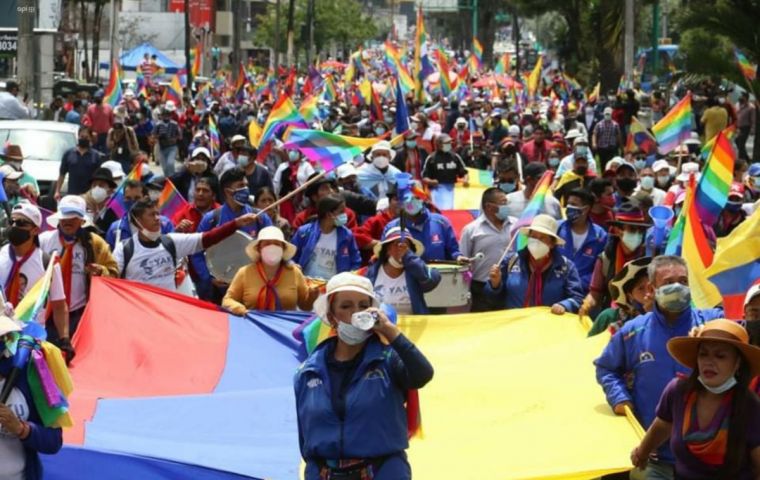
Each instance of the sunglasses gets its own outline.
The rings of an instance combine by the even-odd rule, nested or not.
[[[26,220],[14,219],[9,220],[9,222],[10,226],[26,227],[32,227],[35,225],[31,222]]]

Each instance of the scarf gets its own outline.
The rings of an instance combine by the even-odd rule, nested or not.
[[[542,306],[543,282],[543,272],[548,269],[548,268],[551,263],[551,254],[550,254],[540,260],[536,260],[531,256],[529,256],[530,273],[527,290],[523,307]]]
[[[272,279],[268,279],[261,262],[256,262],[256,267],[261,279],[264,281],[264,285],[260,290],[258,295],[257,306],[257,310],[268,310],[272,311],[277,310],[282,310],[282,308],[278,294],[275,287],[279,281],[284,270],[283,266],[280,265],[275,275]]]
[[[620,272],[625,264],[630,260],[636,258],[636,253],[637,249],[629,254],[626,254],[623,247],[622,241],[618,241],[616,248],[615,259],[615,269],[613,273],[613,276]]]
[[[32,249],[20,259],[17,258],[13,247],[9,245],[9,254],[12,264],[8,275],[4,283],[4,292],[7,301],[16,306],[21,299],[20,296],[20,269],[24,264],[36,250],[36,247]]]
[[[63,284],[67,305],[70,306],[71,298],[72,272],[73,272],[73,254],[77,240],[69,243],[59,231],[59,239],[62,249],[60,264],[63,280]]]
[[[731,404],[733,396],[733,389],[724,395],[720,405],[709,425],[700,430],[697,419],[697,411],[696,407],[697,391],[692,391],[687,395],[682,430],[682,437],[690,453],[705,464],[713,466],[721,466],[724,462],[728,440],[728,430],[731,413]]]

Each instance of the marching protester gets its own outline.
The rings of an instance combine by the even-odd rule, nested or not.
[[[366,275],[372,282],[376,298],[382,303],[390,305],[400,314],[425,314],[429,313],[423,294],[434,289],[441,280],[440,274],[436,269],[428,267],[420,257],[424,252],[424,246],[407,232],[398,227],[394,227],[387,232],[379,243],[375,245],[374,250],[376,260],[369,266]]]
[[[487,294],[501,301],[504,308],[519,308],[537,306],[549,306],[553,314],[559,315],[569,312],[577,312],[583,298],[580,279],[576,268],[572,262],[558,252],[557,247],[564,244],[564,240],[557,235],[557,221],[547,215],[541,214],[536,216],[530,226],[523,229],[522,233],[528,236],[527,247],[508,256],[499,264],[494,264],[489,270],[489,281],[486,286]]]
[[[706,322],[723,316],[723,309],[699,310],[692,308],[686,262],[682,258],[673,256],[660,256],[654,258],[647,268],[650,283],[649,290],[654,298],[653,311],[641,315],[627,322],[614,334],[602,353],[595,361],[597,379],[604,391],[608,402],[617,415],[625,415],[626,407],[630,409],[642,426],[649,428],[655,419],[656,408],[661,395],[676,373],[689,374],[688,368],[680,365],[667,353],[667,341],[678,336],[687,336],[692,327],[698,327]],[[666,444],[657,449],[657,459],[650,459],[646,467],[648,479],[658,474],[662,478],[673,478],[675,460],[672,452]]]
[[[294,379],[301,455],[306,463],[304,479],[313,480],[342,476],[347,478],[373,478],[377,480],[407,480],[413,477],[405,451],[409,447],[407,415],[404,404],[407,389],[422,389],[433,377],[433,367],[425,357],[390,320],[379,304],[369,279],[346,272],[334,276],[328,281],[325,294],[318,298],[314,306],[316,314],[338,334],[321,343],[298,370]],[[371,314],[377,319],[368,331],[357,327],[353,318],[360,313]],[[370,371],[379,372],[369,376]],[[386,381],[377,381],[378,376]]]
[[[116,218],[110,209],[107,208],[107,202],[117,187],[117,184],[114,179],[111,170],[102,167],[95,170],[90,180],[90,189],[81,196],[85,200],[86,210],[90,218],[94,219],[96,227],[103,232],[107,232],[110,226]]]
[[[218,179],[211,170],[210,166],[211,158],[211,152],[205,147],[200,146],[193,149],[189,160],[185,162],[181,170],[169,178],[177,190],[188,202],[194,201],[195,187],[195,183],[202,178],[213,177],[213,183],[218,183]]]
[[[109,227],[106,234],[106,240],[113,252],[118,244],[132,236],[134,226],[129,220],[128,215],[124,215],[123,217],[113,222]],[[148,197],[147,189],[141,182],[130,179],[125,181],[123,192],[125,209],[129,211],[134,204],[140,200]],[[170,219],[160,216],[161,233],[166,234],[174,231],[174,227]]]
[[[79,129],[77,146],[65,152],[61,161],[59,176],[55,185],[55,189],[54,193],[56,200],[60,200],[64,181],[68,176],[68,188],[67,193],[77,195],[85,193],[89,188],[89,181],[93,173],[103,162],[103,154],[91,147],[91,143],[92,133],[88,127],[84,126]]]
[[[257,237],[246,248],[246,254],[251,260],[251,264],[241,267],[235,275],[222,302],[223,307],[238,315],[243,315],[248,309],[281,311],[295,310],[296,306],[305,311],[310,311],[319,293],[318,287],[309,287],[299,267],[291,261],[297,250],[294,245],[286,241],[282,231],[273,226],[262,228]]]
[[[0,248],[0,271],[6,272],[2,278],[3,293],[5,300],[15,307],[32,288],[45,274],[51,260],[40,246],[39,234],[42,228],[42,215],[37,207],[28,203],[20,203],[13,208],[11,215],[11,227],[8,235],[9,243]],[[74,357],[74,350],[70,343],[69,313],[61,266],[54,264],[50,286],[49,301],[52,317],[47,326],[47,330],[57,345],[66,355],[69,361]]]
[[[290,223],[280,215],[280,204],[274,207],[270,208],[270,205],[274,204],[278,199],[271,187],[263,186],[253,193],[255,201],[254,202],[254,207],[260,210],[268,209],[266,212],[270,218],[274,226],[278,227],[283,233],[286,239],[289,239],[292,233],[292,229]]]
[[[91,278],[99,276],[118,277],[117,263],[112,256],[108,245],[100,236],[85,229],[90,225],[86,210],[86,203],[82,197],[70,195],[62,198],[56,213],[47,218],[47,223],[55,229],[39,234],[40,249],[47,255],[59,254],[63,286],[69,313],[69,335],[73,336],[86,307],[89,296]],[[53,342],[57,337],[55,329],[51,329],[47,338]]]
[[[507,194],[507,204],[509,207],[509,215],[519,218],[528,203],[535,193],[537,185],[547,170],[547,168],[543,163],[535,162],[530,162],[523,169],[523,181],[520,189]],[[561,218],[561,206],[558,200],[552,194],[547,194],[544,203],[544,213],[558,220]]]
[[[361,257],[352,232],[346,227],[348,220],[345,203],[341,198],[335,195],[329,195],[320,199],[317,205],[317,218],[302,226],[293,234],[292,241],[298,250],[293,260],[300,265],[306,277],[328,280],[338,273],[356,270],[361,264]]]
[[[470,287],[472,307],[470,311],[477,312],[496,310],[504,307],[502,302],[486,293],[486,284],[489,280],[490,267],[497,263],[502,254],[509,244],[512,233],[512,228],[517,219],[508,215],[507,195],[499,188],[493,187],[484,190],[481,201],[481,213],[479,217],[465,226],[462,231],[460,242],[460,248],[463,256],[474,259],[478,254],[482,254],[482,258],[473,261],[472,270],[472,278]]]
[[[149,199],[141,199],[134,204],[128,213],[129,223],[133,224],[136,233],[117,245],[113,253],[121,278],[151,285],[171,291],[176,291],[175,272],[179,261],[185,257],[202,251],[220,242],[234,233],[237,229],[246,227],[259,220],[255,213],[247,213],[225,222],[207,231],[196,233],[176,233],[162,234],[161,229],[161,222],[157,205]]]
[[[379,198],[385,196],[390,184],[396,183],[397,175],[401,172],[392,163],[395,156],[396,152],[387,141],[380,141],[371,148],[369,155],[371,162],[366,163],[359,168],[357,172],[357,179],[363,187],[371,191],[375,198]]]
[[[293,228],[297,229],[308,222],[312,220],[317,216],[318,204],[320,200],[328,196],[337,194],[338,190],[335,182],[325,176],[318,177],[320,173],[313,173],[308,180],[313,182],[304,190],[304,197],[308,200],[308,205],[298,213],[292,222]],[[346,227],[351,230],[355,229],[357,225],[357,217],[355,212],[346,206],[345,212],[347,216],[347,220]]]
[[[653,299],[649,285],[650,284],[647,269],[651,261],[651,257],[644,257],[627,262],[609,283],[610,297],[614,306],[602,311],[595,319],[587,335],[592,336],[608,330],[612,335],[616,332],[629,320],[652,310]]]

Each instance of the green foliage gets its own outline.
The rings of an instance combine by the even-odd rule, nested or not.
[[[372,19],[363,14],[360,2],[356,0],[332,0],[330,1],[316,1],[315,6],[314,41],[317,52],[328,48],[331,41],[336,41],[339,47],[352,50],[361,44],[377,35],[377,28]],[[274,5],[269,5],[266,14],[257,17],[258,26],[254,34],[254,41],[258,44],[263,45],[274,46],[275,38],[276,9]],[[297,50],[305,49],[307,45],[307,39],[302,37],[302,27],[306,24],[307,0],[297,0],[294,17],[294,45]],[[279,51],[284,52],[287,47],[287,2],[282,2],[280,17],[280,38]]]

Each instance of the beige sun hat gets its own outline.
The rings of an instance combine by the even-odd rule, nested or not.
[[[329,324],[327,317],[330,296],[336,293],[346,291],[356,292],[366,294],[371,298],[373,307],[378,307],[379,303],[374,294],[374,288],[371,281],[367,278],[350,272],[342,272],[332,277],[328,282],[326,286],[326,293],[321,295],[315,302],[313,306],[315,313],[327,324]]]
[[[260,241],[267,240],[279,241],[283,246],[284,250],[282,260],[287,261],[291,260],[295,255],[297,251],[297,247],[285,240],[283,232],[277,226],[269,226],[262,229],[259,232],[256,239],[252,241],[246,246],[245,253],[254,263],[258,261],[260,257],[258,248],[257,247]]]
[[[396,241],[403,238],[404,239],[411,242],[412,246],[412,250],[417,256],[421,256],[424,251],[424,245],[413,237],[410,232],[406,231],[402,236],[402,228],[397,226],[390,229],[385,235],[382,241],[376,244],[373,248],[373,252],[376,257],[379,257],[383,245]]]
[[[527,235],[531,230],[533,231],[551,236],[555,238],[557,247],[565,244],[565,240],[557,235],[558,225],[557,221],[551,216],[544,214],[538,214],[533,220],[530,226],[521,228],[520,231]]]

